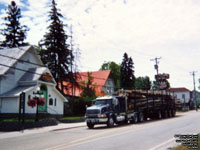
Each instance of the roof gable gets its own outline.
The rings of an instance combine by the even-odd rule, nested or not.
[[[191,92],[189,89],[182,87],[178,88],[171,88],[166,91],[170,92]]]
[[[37,55],[35,51],[33,46],[23,46],[25,47],[12,48],[8,48],[0,49],[0,61],[1,59],[0,65],[1,63],[0,68],[0,75],[2,75],[6,73],[10,68],[8,67],[13,67],[25,54],[26,53],[29,51],[31,51],[31,53],[35,54],[35,55],[39,61],[41,63],[37,65],[43,65],[40,59]],[[33,61],[32,63],[34,63]]]
[[[96,86],[95,87],[95,89],[96,95],[100,96],[106,94],[104,93],[103,93],[102,89],[108,79],[110,75],[111,70],[102,70],[100,71],[90,72],[92,77],[93,77],[93,80],[92,85]],[[88,80],[88,73],[86,72],[80,72],[79,74],[78,72],[78,77],[77,82],[80,84],[84,82],[87,82]],[[81,97],[80,96],[82,92],[82,89],[77,87],[74,87],[74,93],[73,95],[75,96]],[[63,92],[67,95],[72,95],[72,92],[72,90],[68,90],[67,92],[64,88],[65,91]],[[69,87],[71,86],[71,84],[67,82],[64,82],[64,86],[65,85]]]

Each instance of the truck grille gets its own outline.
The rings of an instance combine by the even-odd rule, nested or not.
[[[85,112],[89,115],[90,114],[99,114],[100,112],[100,110],[96,109],[92,110],[88,110]]]

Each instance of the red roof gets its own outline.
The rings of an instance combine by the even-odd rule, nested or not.
[[[93,77],[93,80],[92,85],[94,85],[96,87],[95,90],[97,96],[105,95],[105,94],[102,90],[103,87],[108,79],[110,74],[110,70],[104,70],[100,71],[90,72],[92,77]],[[88,73],[86,72],[80,72],[79,74],[78,72],[78,77],[77,82],[80,84],[84,82],[87,82],[88,80]],[[75,96],[80,97],[82,90],[81,88],[75,87],[74,88],[74,92],[73,96]],[[68,95],[72,95],[72,89],[68,90],[64,90],[64,94]],[[63,82],[64,86],[70,86],[70,84],[71,83],[63,81],[65,82]]]
[[[190,92],[190,90],[186,88],[182,87],[180,88],[171,88],[166,91],[170,92]]]

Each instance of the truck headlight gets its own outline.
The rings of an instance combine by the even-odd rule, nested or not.
[[[101,114],[101,115],[102,118],[106,118],[107,117],[106,114]]]

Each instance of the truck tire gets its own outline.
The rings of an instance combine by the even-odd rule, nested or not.
[[[94,124],[90,123],[87,123],[87,125],[89,129],[93,129],[94,128]]]
[[[158,111],[156,117],[156,119],[162,119],[162,116],[161,111]]]
[[[114,121],[112,117],[111,116],[108,120],[107,125],[109,128],[113,127],[114,125]]]
[[[142,113],[140,113],[138,114],[139,118],[138,116],[139,122],[143,122],[144,120],[144,114]]]
[[[138,115],[136,114],[135,113],[130,122],[133,123],[137,123],[138,121]]]
[[[162,118],[167,118],[168,116],[168,111],[166,110],[162,111],[161,114]]]
[[[164,118],[168,118],[168,111],[166,109],[164,112]]]
[[[169,118],[172,117],[172,110],[169,110],[168,112],[168,116]]]

